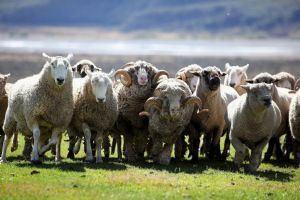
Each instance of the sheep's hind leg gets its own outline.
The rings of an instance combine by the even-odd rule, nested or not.
[[[1,153],[0,163],[4,163],[7,162],[6,157],[7,148],[10,142],[12,135],[8,136],[10,135],[5,135],[4,138],[2,149],[2,155]]]
[[[13,139],[13,143],[11,147],[11,152],[13,152],[17,150],[18,148],[18,133],[19,132],[15,131],[13,137],[14,135]]]

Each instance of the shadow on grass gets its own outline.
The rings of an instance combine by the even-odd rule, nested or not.
[[[268,180],[276,181],[281,182],[287,182],[291,181],[294,176],[294,173],[289,173],[277,171],[269,170],[264,170],[259,169],[255,174],[251,174],[243,172],[236,171],[236,170],[232,161],[223,161],[225,162],[217,161],[212,161],[202,158],[196,165],[187,160],[182,161],[178,161],[172,160],[170,165],[166,166],[160,165],[150,162],[146,162],[128,163],[131,165],[137,167],[161,171],[167,171],[170,173],[181,173],[196,174],[203,173],[207,170],[212,169],[222,171],[229,172],[246,175],[255,176],[259,181],[259,178],[264,178]],[[243,168],[248,165],[244,164]]]
[[[93,162],[94,163],[88,163],[84,162],[82,158],[77,158],[73,160],[63,159],[61,163],[55,163],[54,158],[44,158],[43,163],[41,164],[33,164],[29,161],[24,161],[22,157],[20,156],[18,157],[11,157],[7,160],[12,163],[16,165],[15,166],[23,168],[29,168],[50,169],[55,169],[68,172],[85,172],[86,168],[93,169],[101,169],[113,171],[118,170],[126,170],[127,168],[125,164],[113,162],[106,162],[97,164]]]

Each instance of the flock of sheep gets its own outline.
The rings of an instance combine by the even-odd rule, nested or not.
[[[131,62],[118,69],[107,74],[88,60],[81,60],[72,67],[70,63],[71,53],[67,57],[57,56],[52,57],[44,54],[45,64],[40,73],[20,80],[13,84],[6,83],[9,76],[0,74],[0,124],[3,128],[0,133],[1,162],[6,162],[6,152],[11,139],[14,139],[10,151],[15,151],[18,147],[18,133],[23,133],[25,140],[23,155],[25,159],[31,159],[32,163],[41,163],[40,157],[50,150],[55,154],[55,161],[59,162],[61,158],[61,144],[62,134],[67,134],[69,138],[68,158],[74,158],[79,151],[83,140],[86,157],[86,161],[99,163],[103,162],[101,150],[104,149],[104,155],[107,159],[117,146],[118,159],[122,159],[123,154],[128,162],[134,162],[143,158],[145,154],[155,162],[165,165],[170,164],[172,151],[175,144],[175,158],[182,161],[187,151],[193,162],[198,162],[199,150],[211,160],[225,160],[229,154],[230,142],[235,150],[234,163],[238,170],[243,161],[248,158],[250,162],[247,170],[254,173],[260,165],[264,147],[269,144],[264,159],[269,161],[274,152],[277,159],[283,160],[289,159],[291,152],[299,165],[300,147],[300,92],[296,92],[300,86],[300,80],[296,80],[291,74],[284,72],[274,75],[267,73],[260,73],[252,79],[248,79],[246,71],[250,65],[240,66],[231,66],[227,62],[224,72],[213,66],[203,68],[195,64],[182,68],[176,73],[175,78],[170,78],[168,72],[164,70],[160,70],[148,62],[142,61]],[[225,138],[222,153],[220,146],[220,140],[223,134]],[[280,144],[280,137],[285,134],[284,144]],[[110,147],[109,134],[114,139]],[[124,144],[122,148],[121,136],[124,136]],[[200,148],[200,139],[203,133],[203,141]],[[225,75],[224,84],[221,84],[221,79]]]

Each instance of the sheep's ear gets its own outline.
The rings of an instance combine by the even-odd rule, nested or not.
[[[95,66],[94,67],[94,71],[102,71],[102,68]]]
[[[226,63],[225,66],[225,70],[228,71],[229,71],[231,67],[229,63]]]
[[[10,73],[9,73],[5,75],[4,76],[4,80],[6,80],[10,77]]]
[[[45,53],[43,51],[42,55],[46,60],[47,62],[51,63],[51,61],[52,57],[51,57]]]
[[[69,60],[69,63],[70,61],[73,56],[73,54],[71,53],[69,53],[66,58]]]
[[[228,73],[224,72],[220,72],[222,71],[219,72],[220,76],[224,76]]]
[[[247,64],[243,66],[242,69],[245,73],[248,69],[249,65],[249,64]]]
[[[75,72],[77,68],[77,66],[72,66],[72,71]]]
[[[200,77],[201,75],[201,71],[190,71],[190,73],[194,75],[195,76],[196,76]]]
[[[251,86],[249,85],[241,85],[239,86],[247,91],[245,92],[249,92],[251,90]]]
[[[250,79],[246,79],[245,82],[253,84],[251,83],[254,83],[254,80]]]

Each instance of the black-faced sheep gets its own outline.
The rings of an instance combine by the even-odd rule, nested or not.
[[[203,105],[203,109],[209,109],[209,114],[207,118],[198,119],[193,117],[192,121],[199,124],[203,129],[205,133],[205,144],[207,156],[211,159],[216,157],[220,157],[220,150],[219,146],[220,138],[223,134],[227,127],[224,116],[227,108],[228,104],[239,96],[237,92],[232,88],[228,86],[221,85],[220,77],[227,75],[218,68],[209,66],[198,72],[193,72],[193,74],[199,77],[199,80],[194,94],[199,97],[202,101]],[[228,138],[223,153],[223,157],[226,158],[229,147]]]
[[[270,139],[275,133],[279,126],[281,121],[281,116],[280,111],[276,103],[272,101],[272,84],[260,83],[258,84],[253,84],[242,86],[247,92],[247,93],[239,97],[228,105],[228,113],[227,118],[230,124],[230,139],[232,144],[235,149],[235,155],[234,162],[237,168],[239,168],[245,157],[247,146],[251,151],[249,170],[251,172],[255,172],[261,163],[261,157],[262,151]]]
[[[70,64],[71,54],[66,57],[57,56],[53,57],[43,54],[46,60],[46,62],[42,70],[39,74],[19,80],[14,84],[9,94],[8,107],[5,117],[3,128],[5,134],[5,138],[3,144],[1,160],[2,162],[6,162],[6,150],[12,135],[17,131],[19,131],[25,135],[29,136],[33,135],[33,146],[32,163],[40,163],[39,156],[47,151],[53,144],[59,144],[59,140],[61,135],[67,128],[72,116],[73,110],[72,79],[72,72]],[[45,145],[41,147],[40,139],[43,133],[52,132],[49,142]],[[60,161],[60,152],[56,151],[56,161]]]

